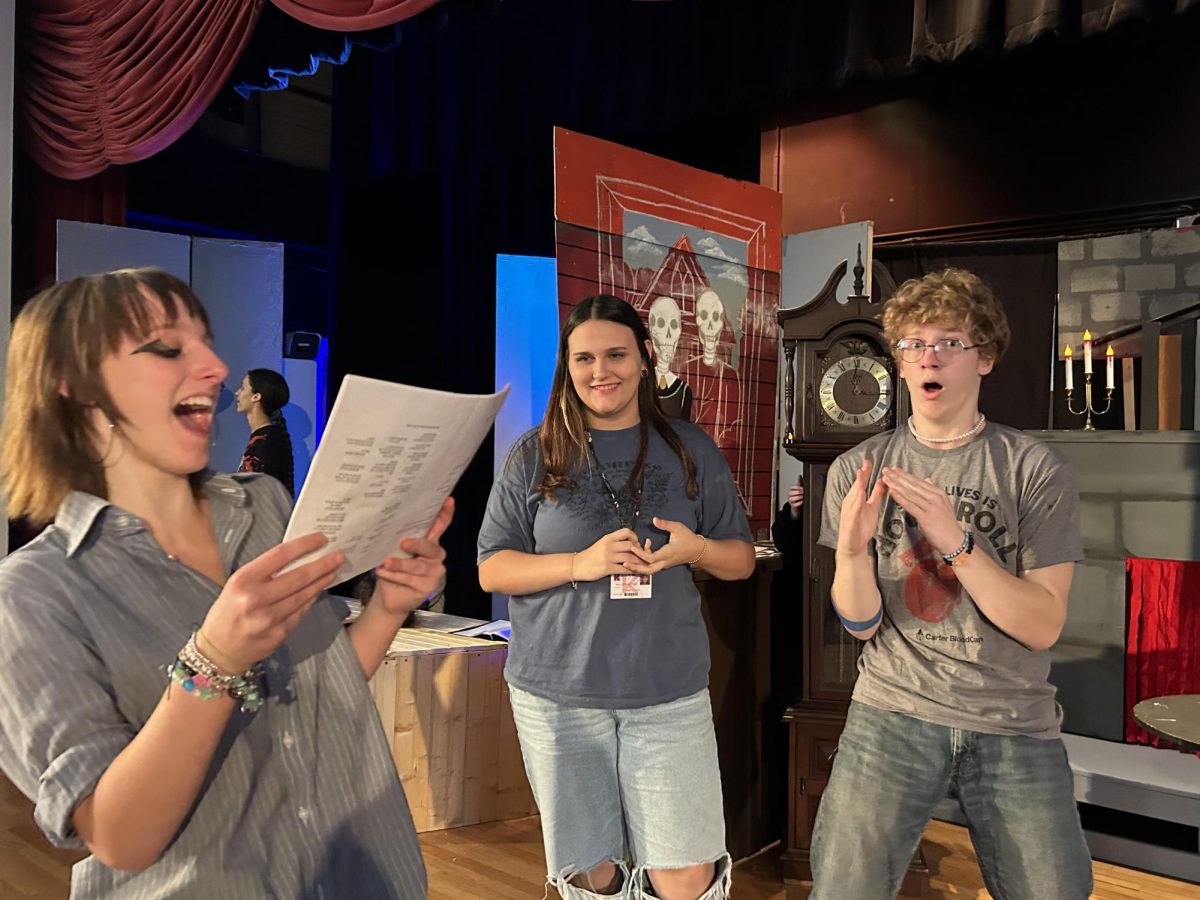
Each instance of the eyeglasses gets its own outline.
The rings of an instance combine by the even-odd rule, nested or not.
[[[903,360],[911,363],[920,361],[924,356],[926,348],[931,348],[936,358],[943,362],[947,362],[956,358],[964,351],[985,346],[991,342],[984,342],[973,345],[965,345],[960,339],[948,338],[942,339],[930,344],[918,339],[906,339],[896,341],[895,348]]]

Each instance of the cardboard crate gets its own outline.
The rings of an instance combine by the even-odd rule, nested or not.
[[[507,653],[507,644],[417,628],[402,629],[370,685],[419,832],[533,815],[537,810],[526,778],[502,671]]]

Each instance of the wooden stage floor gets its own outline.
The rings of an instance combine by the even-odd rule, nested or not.
[[[423,833],[421,843],[429,873],[431,900],[533,900],[543,896],[544,874],[539,818],[529,818]],[[51,848],[33,824],[30,803],[0,775],[0,900],[63,900],[67,895],[70,865],[79,855]],[[981,900],[990,896],[984,888],[965,828],[934,821],[926,832],[927,856],[932,872],[929,900]],[[1200,900],[1200,887],[1097,861],[1094,865],[1095,885],[1094,900]],[[801,889],[788,898],[779,879],[777,847],[735,867],[733,900],[803,900],[808,891]]]

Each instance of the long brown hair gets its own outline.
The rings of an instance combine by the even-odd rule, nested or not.
[[[646,371],[654,369],[647,347],[649,339],[646,327],[637,311],[627,302],[614,296],[602,294],[588,297],[578,303],[569,315],[561,328],[556,367],[547,408],[539,433],[539,446],[543,460],[544,474],[538,489],[546,499],[553,499],[556,489],[574,487],[576,476],[587,459],[588,430],[586,408],[576,392],[569,373],[568,352],[569,337],[578,326],[589,320],[611,321],[631,329]],[[649,429],[651,425],[678,456],[684,469],[688,497],[694,498],[698,492],[695,463],[661,410],[653,380],[643,376],[639,381],[637,395],[640,424],[640,443],[638,456],[627,480],[627,490],[636,503],[640,501],[640,487],[648,449]]]
[[[0,426],[0,480],[7,496],[10,515],[27,517],[34,525],[51,521],[65,496],[74,489],[105,498],[107,487],[102,463],[96,459],[88,408],[97,407],[116,425],[123,421],[100,377],[100,362],[116,350],[124,337],[141,338],[154,326],[158,302],[171,323],[185,312],[209,329],[207,313],[186,283],[159,269],[128,269],[72,279],[49,287],[28,302],[14,321],[8,354],[3,422]]]

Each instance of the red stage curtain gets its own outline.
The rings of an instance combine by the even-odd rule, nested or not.
[[[1126,655],[1126,741],[1157,746],[1163,742],[1138,726],[1132,716],[1132,708],[1138,701],[1157,696],[1200,693],[1200,562],[1136,558],[1128,558],[1126,562],[1129,621]]]
[[[14,233],[19,235],[25,251],[13,255],[14,310],[34,292],[54,282],[57,240],[56,223],[60,219],[110,225],[124,225],[126,212],[125,166],[110,166],[98,174],[84,179],[61,179],[46,172],[36,165],[23,153],[18,153],[14,173]]]
[[[163,149],[190,128],[220,90],[252,34],[264,0],[89,0],[28,0],[18,6],[21,84],[18,95],[22,140],[31,158],[43,169],[59,178],[80,179],[95,175],[111,165],[141,160]]]
[[[335,31],[362,31],[392,25],[419,13],[436,4],[440,0],[272,0],[275,6],[300,21],[319,28]]]
[[[80,179],[95,175],[109,166],[144,159],[165,148],[190,128],[224,85],[252,35],[265,0],[27,0],[19,6],[20,88],[18,92],[20,131],[27,153],[42,169],[61,179]],[[439,0],[273,0],[280,9],[309,24],[330,30],[359,31],[394,24],[436,4]]]

